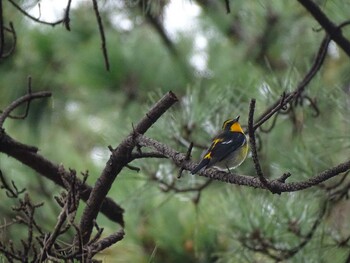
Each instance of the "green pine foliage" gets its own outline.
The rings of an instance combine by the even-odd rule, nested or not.
[[[25,93],[28,74],[32,77],[33,90],[52,90],[53,98],[32,103],[28,119],[20,121],[6,120],[5,129],[10,135],[25,143],[38,146],[41,154],[56,163],[81,171],[89,170],[88,184],[93,186],[109,156],[107,145],[116,146],[153,103],[169,90],[178,95],[180,101],[148,131],[147,135],[185,153],[190,142],[196,142],[191,157],[197,161],[225,120],[240,115],[242,124],[247,125],[250,99],[256,98],[256,118],[283,93],[294,90],[310,67],[324,34],[314,19],[296,2],[275,1],[231,1],[231,14],[226,15],[223,6],[201,11],[195,28],[178,34],[172,41],[178,52],[176,56],[171,53],[153,27],[146,23],[144,14],[135,7],[111,7],[107,3],[102,7],[111,71],[105,70],[98,30],[91,7],[85,4],[71,11],[71,33],[60,26],[52,28],[29,24],[25,18],[15,24],[18,29],[18,45],[14,56],[0,64],[2,78],[0,104],[2,109],[12,100]],[[205,178],[184,171],[181,179],[177,178],[179,168],[166,159],[142,159],[132,164],[142,169],[138,173],[125,169],[117,178],[109,195],[125,209],[126,235],[123,240],[96,257],[107,262],[276,262],[264,251],[254,251],[248,246],[255,247],[262,238],[282,251],[298,246],[310,231],[322,212],[322,206],[329,197],[325,189],[317,186],[304,191],[274,195],[266,191],[214,182],[201,191],[177,192],[166,188],[164,182],[180,189],[197,186],[206,182]],[[278,115],[274,128],[268,133],[259,132],[260,160],[266,178],[277,178],[289,171],[292,175],[287,182],[305,180],[328,168],[346,160],[350,155],[350,133],[349,66],[348,57],[332,43],[324,66],[308,86],[305,94],[317,101],[317,112],[307,99],[287,113]],[[326,211],[308,243],[285,262],[344,262],[349,253],[347,246],[337,245],[350,235],[349,214],[349,200],[336,202],[329,202]],[[53,227],[59,210],[52,199],[44,193],[59,193],[61,189],[6,156],[0,155],[0,164],[2,172],[16,182],[19,188],[26,188],[36,202],[44,201],[46,206],[36,214],[48,232]],[[321,1],[323,9],[337,24],[348,18],[349,4],[345,1]],[[199,52],[206,60],[205,69],[197,69],[191,63],[191,57],[198,52],[194,45],[197,33],[206,39],[205,51]],[[124,15],[130,18],[133,26],[128,30],[120,29],[112,23],[115,15]],[[10,202],[1,190],[0,214],[7,220],[11,217]],[[256,176],[251,156],[234,172]],[[0,228],[0,240],[15,239],[24,232],[7,228]],[[106,233],[115,232],[116,226],[101,214],[97,220]],[[339,175],[325,184],[330,185],[339,181]],[[237,30],[231,33],[233,20]],[[263,128],[273,125],[271,119]]]

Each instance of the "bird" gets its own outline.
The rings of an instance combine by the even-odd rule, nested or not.
[[[207,169],[208,168],[214,166],[225,169],[226,168],[230,173],[230,170],[235,168],[242,164],[246,157],[248,152],[248,147],[247,138],[243,131],[239,121],[240,116],[233,119],[229,119],[224,122],[222,126],[222,131],[212,140],[212,144],[207,150],[204,156],[201,161],[191,172],[191,174],[195,174],[203,168]]]

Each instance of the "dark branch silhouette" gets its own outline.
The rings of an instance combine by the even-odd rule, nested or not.
[[[303,92],[306,87],[317,73],[321,67],[324,61],[326,54],[328,46],[331,40],[329,36],[325,36],[323,40],[317,53],[316,57],[312,66],[303,79],[299,84],[296,89],[296,90],[292,92],[287,94],[283,93],[281,99],[277,100],[274,104],[267,108],[267,110],[258,118],[253,127],[254,132],[257,129],[273,116],[281,110],[285,109],[288,103],[290,103],[294,100],[301,97]]]
[[[110,68],[108,55],[107,52],[106,38],[105,36],[104,29],[101,16],[100,17],[100,12],[99,12],[97,0],[92,0],[93,4],[93,7],[97,21],[98,26],[100,34],[101,40],[101,45],[104,59],[105,63],[106,70],[109,71]]]
[[[334,41],[343,49],[346,54],[350,57],[350,44],[349,40],[345,37],[343,35],[341,29],[341,27],[335,25],[322,11],[312,0],[298,0],[299,3],[305,7],[308,11],[319,23],[322,27],[327,33],[333,41]]]
[[[3,11],[3,3],[1,0],[0,5],[0,58],[2,58],[3,57],[5,41],[4,32],[4,28]]]
[[[146,113],[144,118],[135,126],[133,131],[113,150],[109,159],[107,162],[105,167],[95,184],[88,200],[86,208],[84,209],[80,224],[80,228],[82,232],[83,244],[86,244],[89,240],[91,235],[93,224],[93,220],[95,220],[98,214],[102,201],[105,197],[110,189],[116,177],[121,171],[131,160],[132,151],[136,145],[135,142],[135,136],[138,134],[143,134],[178,100],[174,93],[169,92],[161,99]]]
[[[19,5],[12,0],[8,0],[15,8],[25,16],[34,21],[38,23],[47,25],[54,26],[61,24],[64,22],[64,18],[53,22],[49,22],[41,20],[31,15],[27,12]]]
[[[31,146],[27,145],[17,142],[3,131],[2,134],[0,131],[0,152],[4,153],[14,158],[50,180],[54,182],[64,188],[64,184],[60,176],[59,165],[55,164],[41,155],[37,153],[38,148]],[[110,198],[106,197],[102,202],[101,207],[101,212],[114,222],[124,225],[123,214],[124,210]],[[82,187],[83,189],[81,195],[82,200],[87,201],[92,190],[93,189],[89,186],[83,183]],[[66,173],[69,174],[68,170]]]
[[[51,96],[51,92],[45,91],[32,93],[30,89],[29,88],[29,93],[14,101],[7,107],[1,112],[0,117],[0,128],[2,128],[6,118],[10,117],[10,113],[19,106],[24,103],[27,103],[27,107],[26,112],[24,115],[25,117],[27,114],[27,113],[29,106],[30,101],[35,99],[46,98]]]

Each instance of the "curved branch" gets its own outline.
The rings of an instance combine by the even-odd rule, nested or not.
[[[29,102],[34,99],[44,98],[49,97],[52,95],[51,92],[45,91],[41,91],[43,92],[37,92],[33,93],[29,92],[29,93],[21,97],[14,101],[7,107],[2,112],[0,116],[0,128],[2,128],[5,120],[10,114],[13,110],[22,104],[26,102]]]
[[[15,50],[17,42],[17,37],[16,32],[15,30],[12,22],[9,23],[9,28],[5,27],[4,26],[4,30],[5,30],[11,34],[12,36],[13,42],[10,49],[6,52],[8,53],[2,54],[3,59],[4,58],[9,57]]]
[[[19,5],[12,0],[8,0],[17,10],[27,17],[36,22],[47,25],[54,26],[55,26],[64,22],[64,19],[61,19],[54,22],[51,22],[43,21],[31,15],[20,7]]]
[[[295,99],[302,94],[306,87],[314,77],[317,73],[321,67],[325,59],[327,51],[331,39],[327,34],[321,43],[315,59],[313,64],[302,80],[298,85],[295,91],[285,94],[262,114],[255,123],[253,127],[254,131],[256,130],[274,115]]]

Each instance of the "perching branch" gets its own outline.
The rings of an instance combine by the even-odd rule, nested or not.
[[[319,184],[328,180],[349,170],[350,168],[350,160],[348,160],[324,171],[304,181],[287,183],[285,181],[291,174],[283,174],[280,178],[272,180],[266,179],[271,188],[276,192],[291,192],[303,190]],[[141,146],[150,148],[164,155],[173,161],[175,165],[176,165],[190,171],[194,169],[196,165],[193,161],[185,161],[186,155],[176,151],[170,147],[162,143],[140,134],[135,137],[135,141]],[[210,168],[199,172],[199,175],[215,180],[238,185],[242,185],[257,188],[266,189],[265,185],[261,182],[260,178],[256,177],[241,175],[233,173],[228,173],[224,171],[220,171],[214,168]]]

